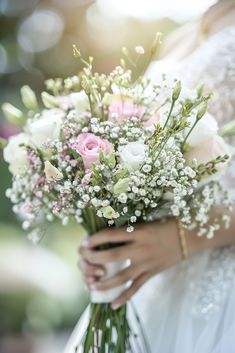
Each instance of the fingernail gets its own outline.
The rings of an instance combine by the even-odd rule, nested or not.
[[[105,274],[104,270],[100,269],[98,269],[95,271],[95,275],[99,276],[103,276]]]
[[[96,290],[97,288],[96,284],[90,284],[89,287],[90,290]]]
[[[121,307],[122,304],[118,303],[114,303],[113,305],[112,303],[112,309],[115,310],[116,310]]]

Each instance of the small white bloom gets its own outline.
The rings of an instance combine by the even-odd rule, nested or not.
[[[86,194],[82,196],[82,200],[87,203],[88,201],[89,203],[90,198],[88,194],[87,196]]]
[[[120,217],[119,216],[118,212],[117,212],[110,206],[105,206],[107,207],[103,207],[101,210],[104,218],[111,219]]]
[[[151,169],[151,165],[145,164],[142,168],[145,173],[149,173],[150,172],[152,168]]]
[[[135,48],[135,52],[140,55],[143,55],[145,52],[144,48],[141,46],[136,46]]]
[[[25,230],[29,229],[30,225],[30,222],[26,220],[26,221],[23,222],[22,225],[23,230]]]
[[[97,212],[97,216],[101,218],[103,217],[103,214],[101,210],[98,210]]]
[[[121,193],[118,197],[118,201],[125,204],[127,201],[127,195],[125,193]]]

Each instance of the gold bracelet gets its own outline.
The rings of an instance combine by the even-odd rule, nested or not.
[[[182,259],[185,260],[188,256],[188,249],[185,234],[185,230],[180,220],[177,220],[178,232],[178,233],[180,244],[181,251],[182,255]]]

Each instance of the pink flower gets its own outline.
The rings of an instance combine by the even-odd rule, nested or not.
[[[109,96],[107,100],[108,100],[109,108],[108,106],[109,114],[109,120],[110,120],[116,123],[120,123],[124,120],[128,120],[132,117],[136,117],[141,118],[145,112],[145,107],[136,105],[133,103],[133,99],[131,97],[123,95],[114,94]]]
[[[85,169],[90,169],[91,165],[99,161],[99,153],[102,151],[106,157],[107,156],[112,153],[114,149],[112,144],[106,140],[99,137],[91,133],[81,133],[76,139],[74,144],[73,142],[73,147],[75,147],[75,149],[82,157]]]
[[[132,103],[126,102],[122,102],[124,103],[117,103],[110,105],[109,110],[109,120],[119,123],[132,117],[137,117],[139,118],[144,114],[145,108],[140,106],[137,106]]]

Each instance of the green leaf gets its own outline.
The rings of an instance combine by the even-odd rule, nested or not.
[[[116,162],[115,153],[111,153],[108,158],[108,160],[107,158],[108,164],[111,169],[115,168],[116,164]]]
[[[123,168],[119,170],[115,173],[115,177],[118,181],[118,179],[122,178],[128,174],[128,172],[127,168]]]

